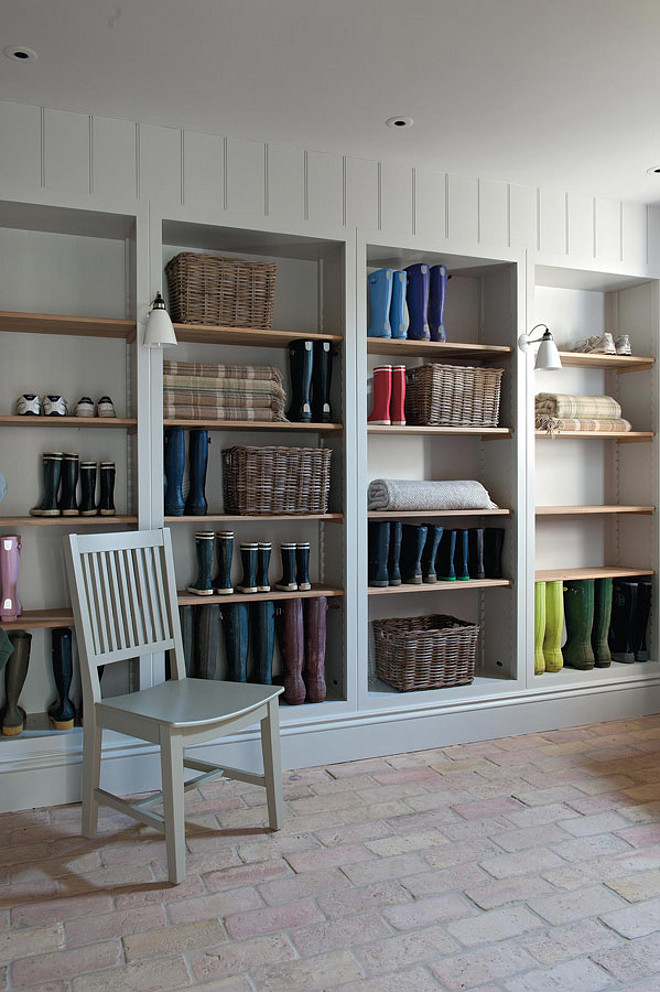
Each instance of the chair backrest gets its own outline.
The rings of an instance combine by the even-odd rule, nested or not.
[[[173,653],[172,678],[185,678],[185,670],[170,533],[168,529],[96,535],[70,534],[67,552],[67,570],[74,614],[83,685],[95,701],[101,698],[97,667],[170,649]]]

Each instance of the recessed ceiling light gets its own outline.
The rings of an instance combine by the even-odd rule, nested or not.
[[[655,166],[646,170],[648,174],[652,175],[656,174],[660,174],[660,166]]]
[[[398,129],[411,128],[415,122],[412,118],[403,116],[396,116],[387,119],[385,123],[387,126]]]
[[[11,60],[19,62],[32,62],[38,59],[38,54],[33,50],[24,46],[8,46],[4,48],[4,54]]]

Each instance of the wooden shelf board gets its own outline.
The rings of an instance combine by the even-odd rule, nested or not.
[[[111,338],[122,339],[130,342],[134,340],[136,335],[136,324],[135,320],[86,317],[51,314],[41,314],[0,311],[0,331],[16,333],[36,333]]]
[[[367,430],[369,434],[419,435],[452,436],[478,436],[494,438],[510,438],[513,434],[513,428],[505,427],[488,428],[472,427],[454,427],[406,425],[400,426],[367,424]]]
[[[0,527],[47,526],[65,526],[77,528],[81,526],[102,527],[123,525],[132,526],[137,526],[138,520],[137,516],[129,515],[117,515],[113,516],[61,516],[51,517],[29,516],[0,517]]]
[[[537,516],[573,516],[619,514],[630,514],[649,515],[656,511],[654,506],[614,505],[575,505],[573,506],[537,506],[535,512]]]
[[[343,425],[336,423],[313,423],[291,422],[230,421],[212,420],[193,420],[171,419],[164,419],[164,427],[178,427],[228,431],[249,431],[253,430],[290,431],[300,431],[322,433],[338,433],[343,431]]]
[[[226,603],[270,601],[275,601],[291,599],[317,598],[322,596],[335,598],[344,596],[344,589],[317,584],[312,589],[307,591],[285,592],[277,590],[273,587],[270,592],[249,594],[236,592],[230,595],[222,595],[202,596],[190,593],[183,589],[177,593],[179,606],[190,605],[221,604]]]
[[[640,371],[652,368],[655,362],[653,357],[614,355],[608,355],[559,351],[560,357],[563,366],[577,366],[608,369],[618,371]]]
[[[221,344],[239,346],[269,347],[284,348],[288,347],[289,342],[298,340],[327,341],[338,344],[343,341],[342,335],[322,334],[314,332],[298,332],[278,330],[219,326],[199,324],[185,324],[175,323],[174,327],[178,342],[187,342]]]
[[[654,432],[648,431],[633,431],[618,433],[612,432],[590,431],[563,431],[552,434],[548,432],[536,430],[535,433],[536,438],[550,438],[554,440],[563,438],[584,439],[594,439],[614,441],[620,443],[647,442],[653,440],[654,436]]]
[[[0,628],[7,630],[25,629],[54,628],[62,626],[71,626],[73,622],[73,611],[69,608],[64,607],[39,610],[32,610],[24,611],[15,622],[0,622]]]
[[[473,343],[440,342],[387,338],[373,338],[367,338],[367,353],[372,354],[410,356],[430,358],[434,356],[440,359],[444,357],[466,357],[475,359],[496,357],[507,358],[512,354],[514,349],[509,346],[484,345]]]
[[[494,509],[455,509],[408,511],[368,511],[368,519],[396,520],[406,518],[422,518],[457,517],[492,516],[512,516],[513,510],[506,508],[498,508]]]
[[[595,567],[556,569],[543,569],[535,571],[535,582],[547,582],[569,580],[579,580],[595,578],[624,578],[640,576],[653,575],[654,571],[649,569],[618,566],[593,566]]]
[[[309,521],[342,522],[344,518],[342,513],[327,513],[325,514],[289,514],[271,515],[263,514],[255,515],[241,515],[207,514],[203,516],[166,516],[164,519],[166,524],[187,523],[220,522],[231,523],[267,521]]]
[[[66,416],[33,416],[5,415],[0,417],[0,426],[36,428],[49,427],[49,428],[68,427],[94,429],[98,428],[105,429],[135,429],[137,425],[137,418],[104,418],[96,417],[90,418]]]
[[[513,584],[511,579],[471,579],[467,581],[439,581],[435,583],[411,584],[403,584],[399,586],[375,587],[368,587],[368,596],[379,595],[448,591],[455,592],[479,588],[511,587]]]

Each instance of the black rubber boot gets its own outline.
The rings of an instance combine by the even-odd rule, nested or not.
[[[217,572],[213,582],[214,592],[219,595],[230,595],[234,592],[231,581],[231,576],[234,542],[234,531],[221,531],[215,533],[215,544],[217,556]]]
[[[204,679],[215,679],[219,644],[220,624],[220,612],[217,604],[209,604],[194,607],[195,616],[194,621],[193,674],[193,678]]]
[[[401,585],[400,557],[401,552],[402,532],[402,525],[400,521],[390,521],[390,527],[389,544],[388,567],[389,585],[393,586],[397,586]]]
[[[445,529],[440,542],[436,558],[436,573],[438,580],[445,581],[456,581],[456,576],[454,563],[456,540],[456,531],[452,529]]]
[[[390,521],[371,521],[368,525],[368,585],[375,587],[384,587],[390,585],[389,570],[390,538]]]
[[[182,637],[185,667],[187,677],[194,677],[194,613],[195,607],[191,605],[179,606],[179,612]],[[172,674],[170,670],[169,678]]]
[[[270,592],[269,573],[269,568],[272,546],[270,542],[259,542],[257,552],[257,569],[256,578],[257,590],[260,592]]]
[[[413,525],[403,524],[400,563],[402,582],[406,584],[422,584],[423,578],[421,560],[428,534],[428,528],[424,525]]]
[[[443,534],[443,527],[435,524],[427,524],[427,537],[421,557],[421,566],[423,581],[425,583],[433,583],[437,582],[437,575],[435,570],[435,566],[438,548]]]
[[[30,515],[41,516],[56,516],[60,515],[57,498],[61,480],[63,456],[62,452],[47,452],[42,455],[42,464],[44,496],[39,504],[30,510]]]
[[[313,351],[312,396],[312,418],[314,422],[323,423],[332,423],[332,412],[330,402],[330,393],[333,357],[332,352],[332,344],[327,341],[315,341]]]
[[[611,577],[607,577],[594,580],[594,617],[591,638],[591,643],[595,661],[595,667],[603,668],[611,666],[612,658],[608,643],[608,634],[611,617],[613,581]]]
[[[502,556],[505,533],[504,528],[493,528],[489,527],[484,529],[484,563],[485,577],[495,579],[503,577],[502,566]]]
[[[227,664],[227,677],[228,681],[247,682],[248,636],[248,606],[244,603],[228,603],[221,608]]]
[[[164,510],[165,516],[182,516],[184,512],[184,501],[182,488],[185,465],[185,433],[183,427],[172,427],[165,430],[164,435],[164,469],[165,477]]]
[[[632,645],[632,627],[636,609],[638,583],[625,581],[619,579],[614,582],[613,588],[611,620],[608,639],[613,661],[630,664],[635,662],[635,654]]]
[[[114,502],[114,491],[116,471],[115,462],[103,461],[100,464],[100,495],[98,511],[100,516],[114,516],[116,513]]]
[[[5,666],[5,705],[2,712],[2,735],[7,736],[17,736],[23,732],[26,713],[19,705],[19,699],[26,677],[29,664],[32,635],[23,629],[9,632],[9,637],[14,649]]]
[[[595,661],[591,643],[594,614],[594,579],[566,581],[564,588],[564,617],[566,626],[567,640],[562,649],[564,665],[581,670],[590,670],[594,668]]]
[[[471,579],[483,579],[486,577],[484,565],[484,528],[470,528],[468,531],[468,568]]]
[[[644,662],[648,661],[647,631],[650,614],[652,593],[652,582],[645,580],[638,581],[636,607],[633,619],[631,645],[637,662]]]
[[[254,542],[240,544],[240,554],[243,572],[241,581],[237,588],[239,592],[252,594],[258,592],[257,581],[257,565],[258,543]]]
[[[79,455],[74,453],[65,453],[63,454],[61,485],[60,494],[58,501],[58,507],[62,516],[79,516],[79,511],[76,497],[76,493],[79,471]]]
[[[291,391],[291,402],[286,414],[289,421],[296,422],[312,422],[311,391],[313,363],[313,341],[306,340],[290,342],[289,348]]]
[[[96,502],[97,463],[93,461],[84,461],[80,463],[81,498],[79,505],[79,511],[81,516],[94,516],[98,514]]]
[[[272,667],[274,647],[275,625],[275,607],[273,601],[260,601],[249,604],[250,639],[252,660],[251,682],[264,685],[272,685]]]
[[[72,637],[71,629],[66,627],[52,629],[52,663],[54,679],[58,694],[58,699],[53,705],[49,707],[48,714],[56,730],[69,730],[74,727],[75,717],[75,708],[69,697],[73,674]]]
[[[213,594],[212,571],[214,543],[214,531],[209,531],[195,532],[195,546],[197,569],[197,576],[194,582],[186,588],[188,592],[201,596],[209,596]]]
[[[184,506],[184,515],[199,516],[206,515],[208,506],[205,494],[205,487],[208,459],[208,450],[210,442],[209,433],[207,429],[192,429],[189,433],[189,475],[190,487]]]
[[[468,533],[467,529],[456,529],[456,539],[454,557],[454,567],[457,581],[466,581],[470,579],[468,564]]]
[[[296,542],[296,581],[299,590],[304,591],[311,590],[312,586],[309,576],[310,550],[310,542]]]
[[[282,576],[279,582],[274,585],[276,589],[282,591],[297,591],[298,587],[296,579],[296,544],[290,542],[281,544],[280,549],[282,564]]]

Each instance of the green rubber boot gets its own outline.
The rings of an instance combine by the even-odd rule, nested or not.
[[[595,579],[594,590],[594,615],[591,641],[595,662],[595,667],[601,668],[610,667],[612,659],[608,642],[608,633],[611,619],[613,584],[612,577]]]
[[[543,651],[543,643],[545,634],[546,620],[546,594],[544,582],[535,582],[535,629],[534,652],[534,675],[545,673],[545,661]]]
[[[563,630],[564,614],[564,607],[561,581],[550,581],[545,583],[545,632],[543,642],[543,653],[546,672],[555,673],[560,671],[563,667],[563,657],[561,647],[561,639]]]
[[[595,661],[591,641],[594,617],[594,579],[567,581],[564,588],[564,605],[567,639],[563,652],[564,663],[568,666],[581,670],[590,670],[594,668]]]

